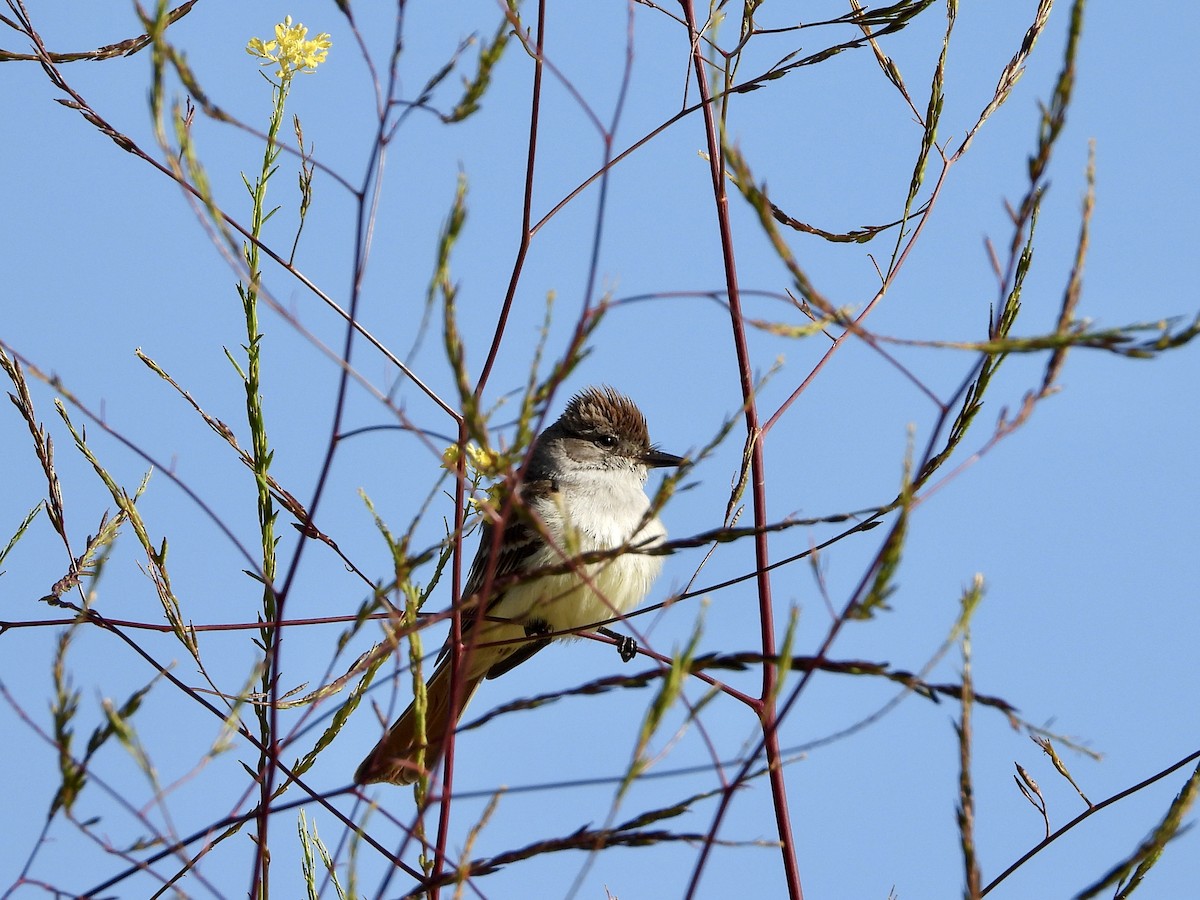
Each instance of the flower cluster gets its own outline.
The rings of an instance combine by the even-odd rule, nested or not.
[[[276,77],[283,81],[289,81],[297,73],[314,71],[317,66],[325,61],[332,42],[328,33],[318,34],[315,39],[307,40],[308,28],[301,24],[293,25],[291,16],[287,16],[283,23],[275,25],[275,39],[268,42],[260,38],[251,39],[246,48],[247,52],[263,61],[261,65],[277,65]]]
[[[482,448],[472,442],[466,446],[467,462],[468,468],[486,477],[497,477],[503,474],[505,461],[501,455],[494,450]],[[449,470],[456,468],[460,455],[459,445],[455,444],[448,447],[443,454],[443,466]]]

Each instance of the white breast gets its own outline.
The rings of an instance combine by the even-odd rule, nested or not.
[[[656,517],[645,520],[650,506],[637,471],[607,469],[578,472],[553,495],[537,502],[535,510],[562,549],[547,547],[537,554],[536,567],[562,565],[562,550],[570,554],[611,549],[630,542],[640,547],[660,544],[667,532]],[[522,620],[541,619],[553,630],[576,630],[610,619],[639,605],[662,567],[662,558],[629,551],[613,559],[586,566],[587,579],[576,573],[548,576],[511,588],[493,611],[497,615]]]

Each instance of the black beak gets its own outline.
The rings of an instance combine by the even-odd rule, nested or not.
[[[683,457],[676,456],[651,447],[639,460],[649,468],[668,467],[678,467],[685,461]]]

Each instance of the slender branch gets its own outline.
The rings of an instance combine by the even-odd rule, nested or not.
[[[766,479],[763,449],[765,436],[759,425],[752,366],[743,319],[725,177],[723,124],[718,127],[709,98],[710,94],[693,0],[681,0],[691,45],[692,68],[700,98],[725,279],[725,286],[744,408],[746,432],[746,451],[749,456],[754,526],[761,529],[767,522]],[[783,864],[790,899],[802,900],[803,895],[788,809],[786,784],[780,758],[775,703],[778,670],[770,664],[762,666],[762,691],[756,710],[763,724],[766,754]],[[776,653],[768,545],[765,532],[755,536],[756,579],[762,652],[765,658]],[[740,779],[736,778],[722,793],[719,805],[694,868],[685,896],[694,897],[723,820]]]

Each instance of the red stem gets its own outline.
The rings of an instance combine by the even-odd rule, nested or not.
[[[475,399],[481,398],[497,357],[515,297],[515,293],[531,240],[532,196],[536,160],[544,50],[545,0],[539,2],[536,46],[521,236],[508,288],[498,316],[492,343],[475,388]],[[460,697],[464,660],[460,649],[462,645],[462,535],[466,509],[465,474],[461,458],[456,482],[454,527],[455,559],[452,569],[452,609],[450,637],[451,657],[450,691],[452,697]],[[442,793],[433,868],[429,881],[437,883],[444,864],[449,834],[450,807],[453,790],[455,717],[451,715],[443,747],[444,757]],[[491,559],[495,561],[504,530],[504,516],[496,529]],[[459,419],[459,447],[465,446],[469,437],[464,419]],[[434,886],[429,895],[436,900],[440,890]],[[490,571],[484,575],[485,586],[492,576]]]
[[[540,109],[540,102],[544,65],[543,61],[544,47],[545,0],[540,0],[538,8],[538,20],[535,52],[533,56],[535,65],[532,92],[521,236],[517,254],[507,290],[498,318],[491,346],[477,383],[475,394],[477,400],[481,397],[495,362],[504,333],[532,236],[532,194],[534,181]],[[514,26],[520,26],[519,22],[514,21]]]
[[[744,404],[747,435],[750,442],[752,507],[756,527],[765,527],[767,523],[765,466],[763,452],[764,435],[759,425],[750,357],[744,326],[729,213],[721,141],[713,112],[692,0],[681,0],[692,46],[692,67],[696,76],[705,128],[711,177],[721,244],[732,331]],[[763,664],[762,695],[756,708],[763,727],[763,749],[767,761],[777,829],[789,898],[802,900],[803,894],[795,852],[775,718],[775,697],[778,674],[774,665]],[[767,534],[759,533],[755,538],[756,567],[762,649],[765,658],[776,653]],[[725,789],[691,878],[686,896],[693,897],[737,785],[741,782],[747,770],[743,768],[736,779]]]

